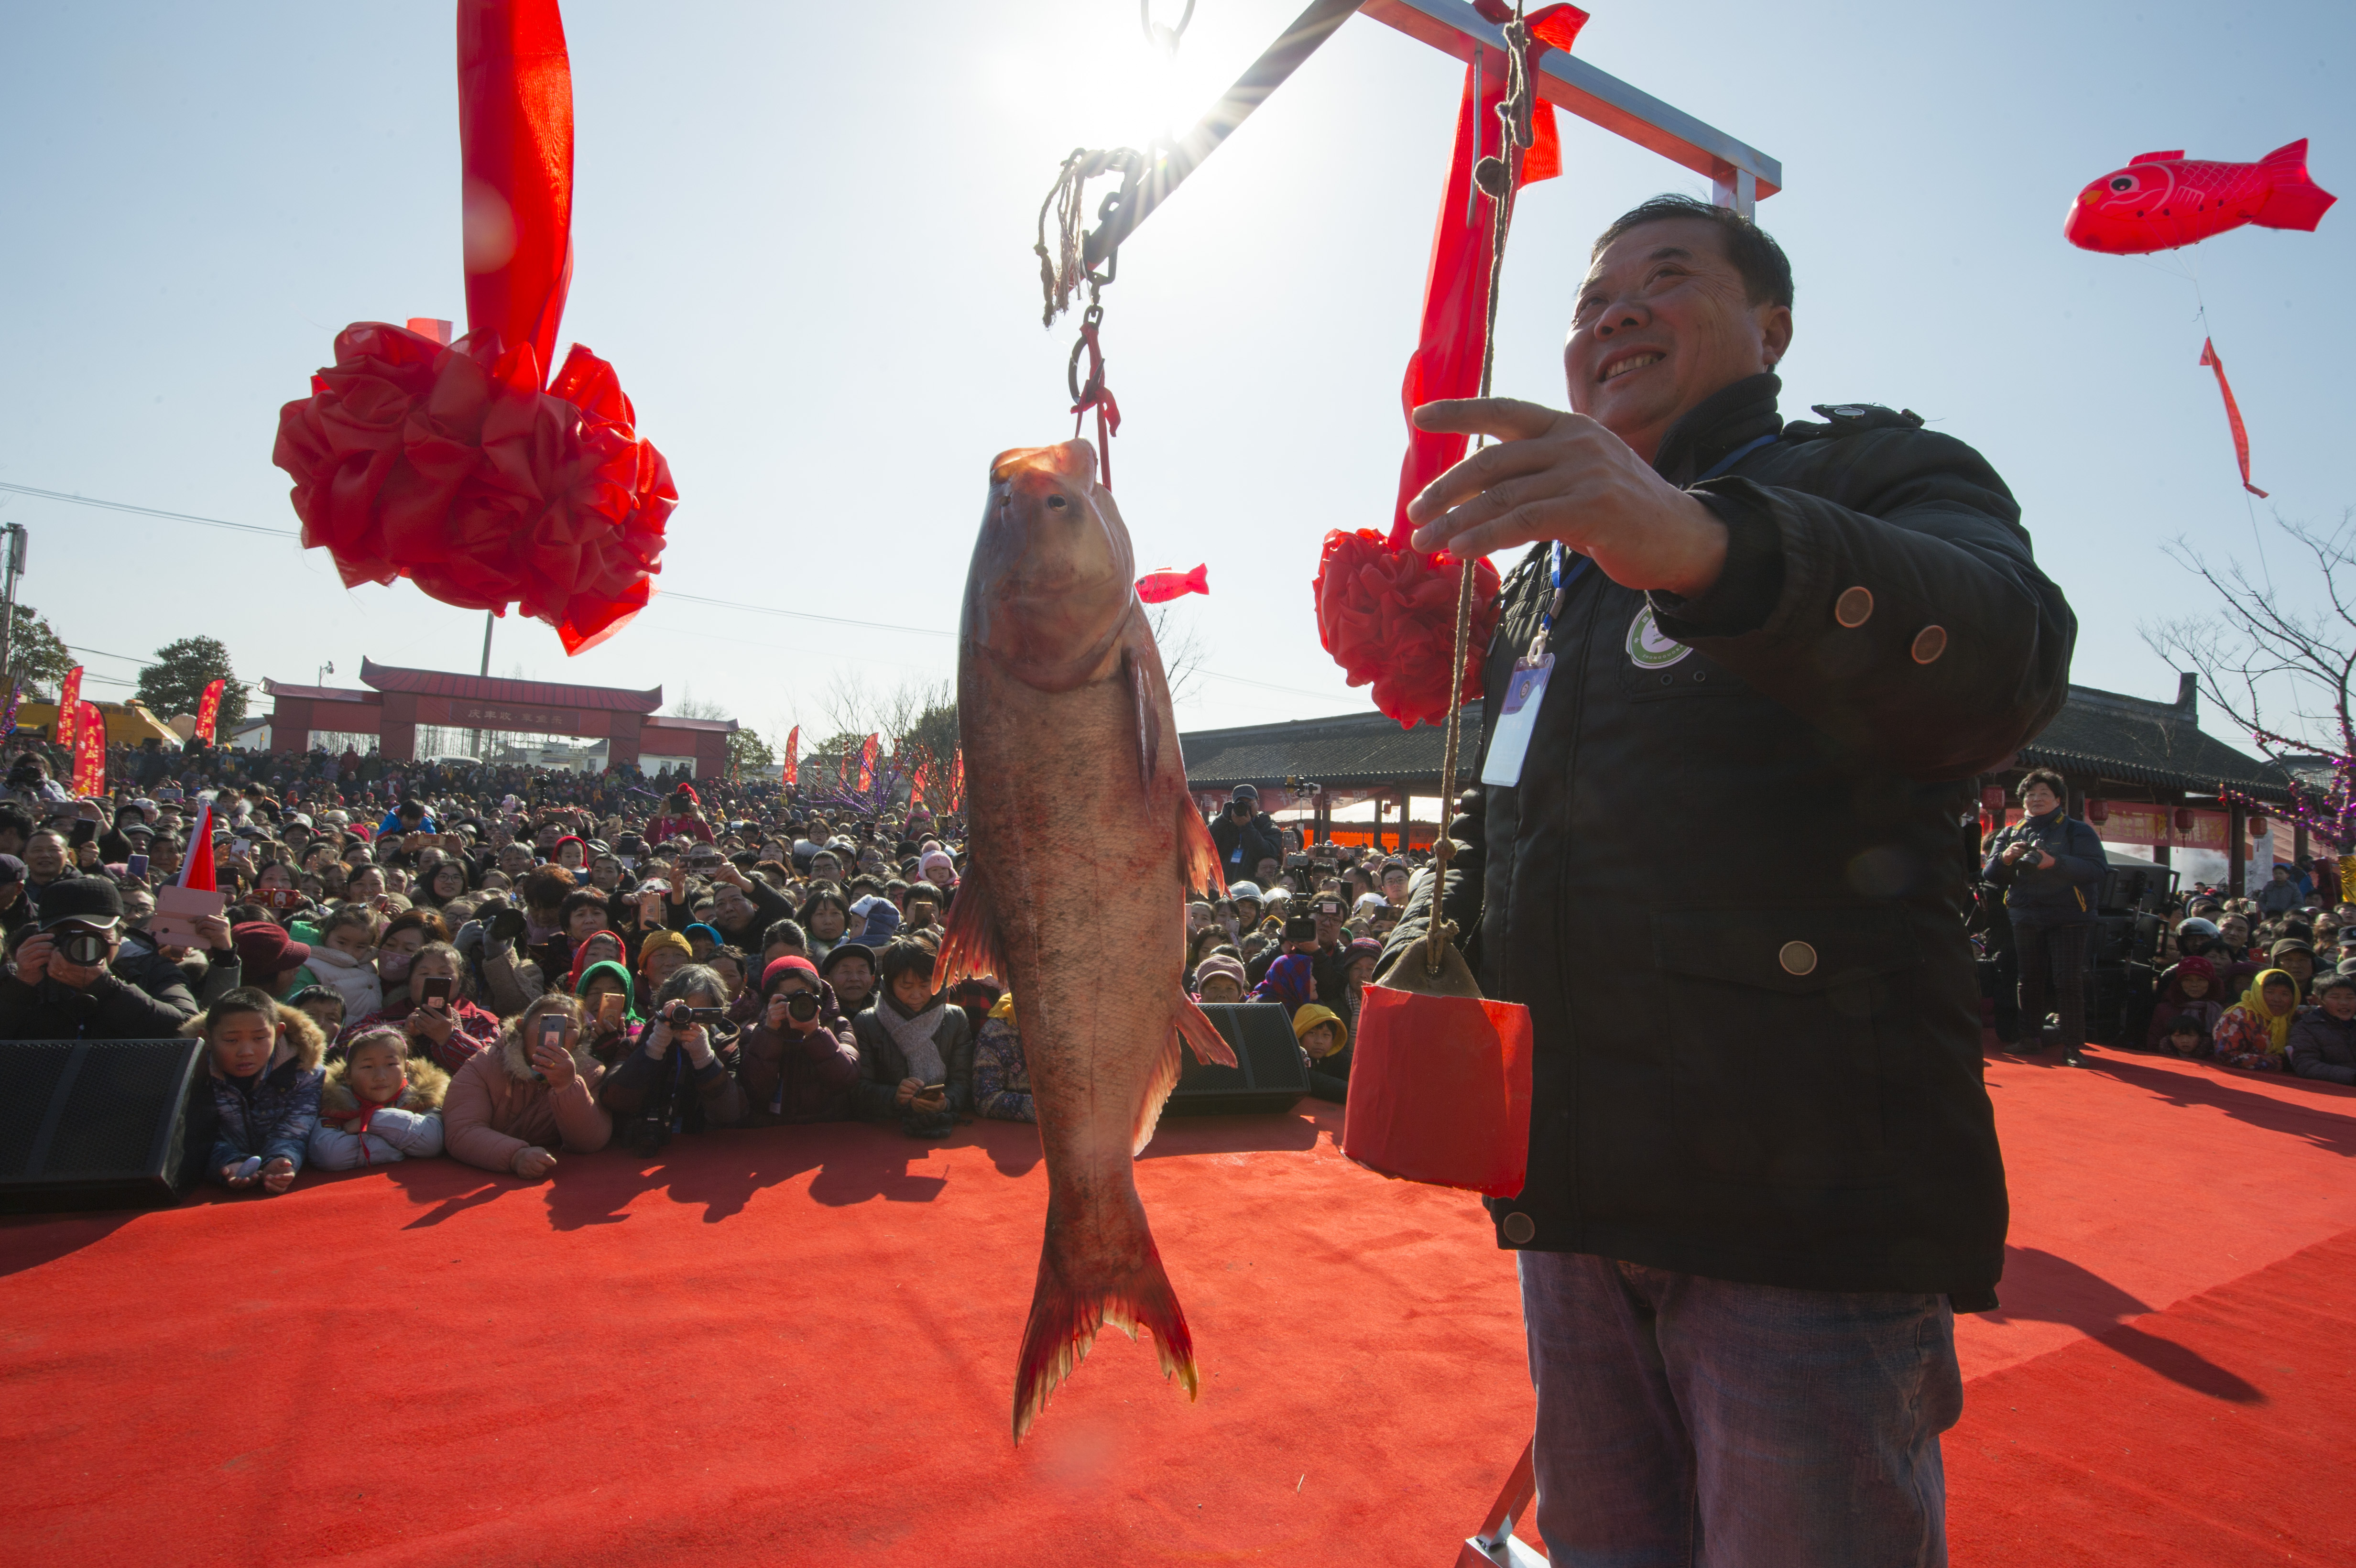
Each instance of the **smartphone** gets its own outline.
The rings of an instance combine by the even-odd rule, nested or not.
[[[452,980],[448,976],[436,976],[425,977],[420,984],[419,1005],[445,1011],[452,994]]]
[[[619,992],[604,992],[598,997],[596,1013],[597,1024],[601,1030],[616,1029],[621,1024],[625,998]]]
[[[257,1176],[262,1169],[263,1162],[260,1156],[252,1156],[246,1158],[237,1168],[237,1175],[241,1178],[252,1178]]]
[[[150,860],[149,855],[143,853],[134,853],[126,858],[125,865],[126,876],[134,879],[144,879],[147,872]]]
[[[541,1017],[536,1033],[536,1046],[556,1051],[562,1051],[565,1021],[561,1016],[551,1014]],[[534,1063],[533,1077],[537,1082],[546,1083],[546,1074]]]
[[[925,1084],[919,1093],[921,1096],[930,1096],[944,1092],[947,1086],[946,1082]]]

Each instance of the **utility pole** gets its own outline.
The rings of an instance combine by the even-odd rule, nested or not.
[[[26,564],[27,534],[25,525],[10,522],[0,532],[5,539],[5,587],[0,590],[0,678],[13,678],[13,638],[17,584]]]
[[[481,677],[487,678],[496,616],[495,613],[487,611],[485,633],[479,674]],[[478,728],[472,731],[471,751],[478,761],[487,761],[483,754],[484,732]]]

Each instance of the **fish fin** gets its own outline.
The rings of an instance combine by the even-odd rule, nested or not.
[[[1167,1101],[1183,1072],[1182,1030],[1174,1018],[1165,1041],[1153,1063],[1139,1107],[1137,1119],[1132,1130],[1132,1159],[1142,1153],[1151,1141]]]
[[[966,977],[985,975],[1003,987],[1009,978],[998,935],[995,913],[980,863],[971,863],[958,885],[951,905],[934,977],[944,993]]]
[[[1160,735],[1145,671],[1134,650],[1124,650],[1122,660],[1124,677],[1131,697],[1138,735],[1141,783],[1150,789],[1158,771]]]
[[[1019,1445],[1059,1383],[1085,1359],[1098,1331],[1108,1322],[1135,1339],[1140,1327],[1151,1333],[1164,1378],[1176,1374],[1191,1402],[1199,1396],[1199,1381],[1188,1327],[1132,1188],[1127,1197],[1136,1232],[1129,1267],[1087,1267],[1097,1250],[1083,1259],[1063,1245],[1066,1229],[1058,1225],[1053,1198],[1032,1307],[1020,1352],[1012,1410],[1012,1438]]]
[[[2312,182],[2307,167],[2307,141],[2303,139],[2276,150],[2260,162],[2276,180],[2267,199],[2251,219],[2261,227],[2313,231],[2336,197]]]
[[[1177,1028],[1200,1060],[1205,1062],[1232,1068],[1238,1065],[1235,1051],[1199,1005],[1182,992],[1177,1015]]]
[[[2140,153],[2128,161],[2130,166],[2135,165],[2182,160],[2186,155],[2182,149]]]
[[[1225,895],[1226,885],[1217,846],[1200,813],[1194,807],[1191,796],[1181,796],[1178,806],[1182,883],[1189,892],[1205,891],[1215,900]]]
[[[1182,592],[1191,592],[1206,595],[1209,592],[1207,584],[1207,563],[1203,563],[1185,575],[1181,585]]]

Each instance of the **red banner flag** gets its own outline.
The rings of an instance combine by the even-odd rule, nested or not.
[[[83,667],[76,666],[67,674],[60,687],[52,736],[53,743],[70,752],[74,751],[80,708],[80,690],[84,671]]]
[[[795,725],[792,730],[784,747],[780,775],[782,784],[788,787],[795,785],[798,778],[798,765],[797,755],[800,726]]]
[[[928,773],[928,763],[920,761],[916,768],[913,775],[909,805],[911,811],[921,805]]]
[[[219,715],[226,685],[225,678],[216,678],[208,685],[198,703],[194,731],[195,736],[209,743],[215,741]]]
[[[962,810],[965,784],[961,745],[954,752],[948,788],[949,796],[948,808],[952,814]]]
[[[2205,337],[2200,365],[2213,368],[2222,393],[2239,466],[2242,481],[2246,491],[2261,498],[2266,498],[2268,493],[2252,485],[2248,438],[2244,423],[2221,359],[2215,354],[2211,342]]]
[[[79,798],[102,795],[105,792],[107,736],[104,717],[94,703],[79,702],[79,718],[73,754],[73,792]]]
[[[864,741],[860,755],[856,788],[857,792],[863,794],[873,788],[875,769],[880,749],[880,736],[872,733]]]

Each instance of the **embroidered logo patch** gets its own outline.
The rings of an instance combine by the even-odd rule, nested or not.
[[[1626,651],[1633,663],[1643,668],[1660,669],[1676,664],[1693,650],[1667,637],[1658,630],[1653,607],[1647,602],[1632,623],[1626,640]]]

